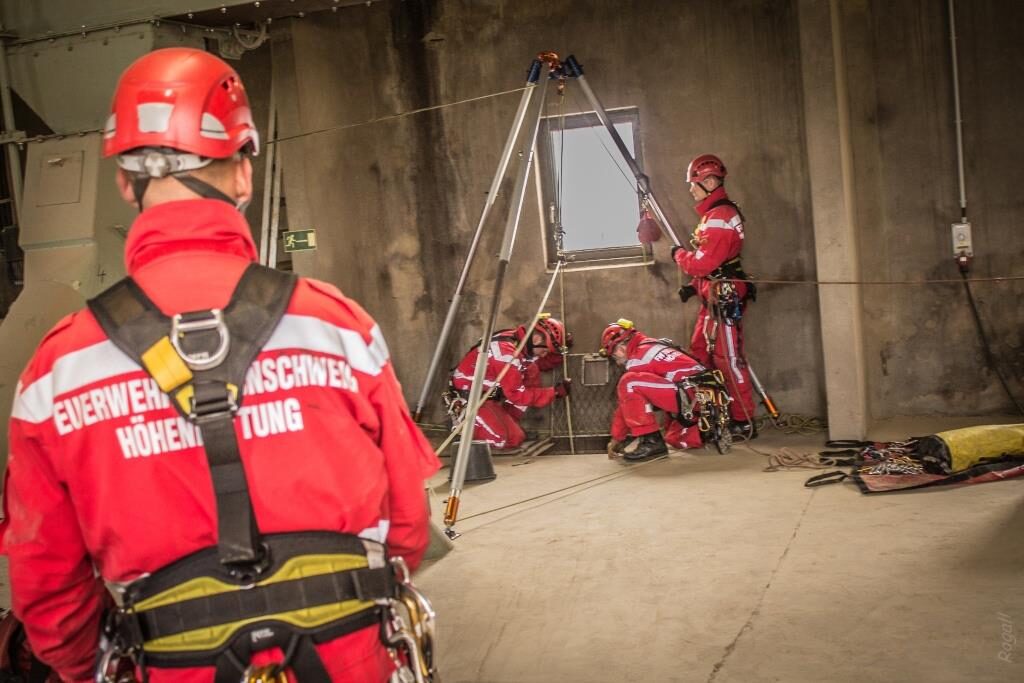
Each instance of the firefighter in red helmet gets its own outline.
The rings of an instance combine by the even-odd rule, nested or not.
[[[137,675],[152,681],[235,681],[259,678],[307,681],[386,681],[396,670],[395,658],[380,638],[392,599],[405,589],[406,569],[418,566],[429,540],[423,483],[440,465],[408,414],[380,329],[366,312],[332,285],[259,266],[249,228],[240,210],[253,194],[250,156],[260,149],[246,94],[238,74],[222,60],[198,49],[170,48],[146,54],[126,69],[118,85],[104,135],[104,154],[118,158],[117,183],[124,199],[140,208],[124,246],[128,277],[88,302],[88,308],[65,318],[44,338],[18,383],[13,409],[0,546],[9,559],[12,602],[36,654],[68,681],[92,681],[100,642],[101,662],[133,660]]]
[[[561,353],[573,343],[562,322],[545,313],[540,316],[529,333],[525,325],[496,332],[490,340],[483,390],[489,397],[478,410],[472,439],[486,442],[498,449],[511,449],[520,446],[527,437],[520,423],[528,408],[544,407],[556,399],[566,397],[570,391],[570,380],[564,378],[550,386],[541,386],[541,372],[560,366]],[[472,383],[479,351],[477,344],[470,349],[454,369],[445,398],[454,428],[459,424]],[[522,349],[517,354],[517,349],[522,343]]]
[[[622,454],[627,461],[642,461],[667,453],[668,446],[681,449],[698,447],[703,444],[697,424],[690,424],[680,416],[684,411],[683,401],[687,399],[687,389],[680,385],[687,379],[701,375],[707,371],[701,363],[667,339],[654,339],[642,334],[630,320],[622,319],[606,327],[602,334],[600,353],[626,369],[617,386],[618,405],[613,417],[608,454],[612,456]],[[655,408],[666,413],[664,438],[654,413]],[[624,448],[630,436],[637,440],[637,447],[631,451]]]
[[[672,251],[673,258],[680,268],[693,279],[679,291],[684,302],[694,295],[700,296],[701,303],[689,351],[705,365],[720,370],[726,379],[726,387],[734,399],[730,406],[731,423],[730,429],[734,434],[750,438],[757,435],[752,419],[755,411],[752,385],[746,363],[743,344],[742,317],[749,301],[754,299],[756,292],[742,268],[740,259],[744,238],[744,218],[737,205],[729,199],[725,189],[726,167],[718,156],[703,153],[692,160],[686,170],[690,193],[696,203],[695,210],[701,219],[693,234],[694,252],[677,245]]]

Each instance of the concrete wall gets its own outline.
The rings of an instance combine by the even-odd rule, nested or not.
[[[692,3],[662,2],[392,2],[297,22],[276,36],[274,62],[291,104],[285,134],[331,127],[518,87],[534,54],[543,48],[576,53],[605,107],[638,106],[646,167],[672,220],[687,233],[696,221],[682,177],[689,158],[707,150],[723,155],[730,169],[729,188],[749,216],[745,262],[753,274],[790,279],[813,279],[814,256],[805,159],[796,13],[788,3],[724,1],[725,22]],[[298,271],[334,281],[376,315],[389,340],[408,397],[415,397],[518,101],[515,94],[388,122],[309,136],[284,144],[286,193],[293,227],[317,227],[320,250],[295,262]],[[748,355],[784,410],[823,414],[822,366],[816,293],[811,286],[765,286],[747,321]],[[595,350],[601,327],[620,316],[632,317],[648,333],[688,340],[696,305],[681,306],[674,293],[680,282],[664,240],[657,245],[655,267],[566,273],[566,318],[577,339],[576,351]],[[525,211],[499,324],[522,321],[534,312],[546,283],[537,207],[531,194]],[[460,354],[478,335],[503,222],[500,201],[470,282],[452,348]],[[585,99],[569,95],[566,112],[578,111]],[[560,313],[557,287],[550,310]]]
[[[710,150],[722,155],[730,169],[729,188],[748,216],[745,261],[749,271],[763,278],[809,280],[818,276],[816,235],[809,157],[809,94],[821,85],[808,77],[800,47],[831,37],[811,35],[801,12],[820,7],[819,0],[721,0],[713,10],[699,3],[653,0],[629,3],[614,0],[391,0],[274,23],[272,54],[256,52],[239,63],[257,107],[257,124],[264,127],[270,71],[278,81],[282,136],[331,128],[518,87],[533,55],[542,48],[575,53],[605,107],[638,106],[644,159],[658,195],[673,221],[686,232],[695,220],[681,175],[690,156]],[[293,139],[283,143],[288,224],[318,229],[319,250],[295,255],[294,268],[339,285],[381,321],[409,398],[415,398],[518,99],[515,93],[426,113]],[[840,14],[852,151],[853,220],[859,240],[858,271],[868,280],[955,278],[948,224],[959,217],[946,3],[933,0],[849,0],[831,4]],[[961,284],[863,287],[864,377],[871,415],[1007,413],[1011,407],[982,356]],[[976,276],[1023,275],[1020,182],[1024,139],[1017,131],[1024,81],[1019,36],[1024,25],[1024,5],[1007,0],[958,2],[969,216],[974,224]],[[746,322],[748,356],[784,411],[825,415],[822,314],[814,286],[765,285]],[[673,293],[680,282],[663,240],[656,248],[657,266],[567,273],[564,280],[566,317],[582,351],[594,349],[601,326],[620,316],[633,317],[648,333],[688,339],[696,305],[681,306]],[[973,288],[996,355],[1023,397],[1022,282],[979,283]],[[499,323],[521,322],[532,313],[546,283],[537,210],[529,195]],[[471,280],[446,366],[477,336],[497,252],[504,207],[500,200]],[[566,113],[577,111],[584,100],[570,82]],[[557,288],[550,310],[562,311]],[[826,328],[832,311],[822,301]],[[249,215],[258,224],[258,202]]]
[[[843,2],[851,105],[863,276],[869,280],[958,279],[952,256],[950,224],[960,217],[949,29],[946,3],[924,0]],[[1006,1],[982,0],[956,3],[968,207],[975,243],[974,276],[1024,275],[1024,201],[1020,192],[1024,138],[1019,132],[1024,76],[1024,57],[1019,38],[1024,27],[1024,4]],[[874,417],[931,413],[974,415],[1013,412],[1013,406],[986,364],[962,283],[867,288],[864,293],[869,401]],[[1024,307],[1024,281],[978,284],[972,286],[993,350],[1019,399],[1024,402]]]

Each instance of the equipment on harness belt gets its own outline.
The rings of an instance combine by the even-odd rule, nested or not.
[[[729,415],[728,406],[733,400],[726,389],[723,375],[720,370],[707,370],[697,375],[684,379],[677,383],[680,410],[678,415],[674,417],[688,426],[697,423],[703,442],[714,442],[718,451],[723,455],[731,449],[733,440],[729,427]]]
[[[747,300],[756,301],[757,291],[755,283],[751,281],[751,276],[746,273],[743,269],[740,257],[736,257],[725,262],[709,274],[708,279],[717,281],[719,285],[730,284],[735,288],[735,281],[744,281],[746,287],[746,291],[741,301],[746,302]]]
[[[131,658],[147,680],[146,664],[162,667],[215,666],[215,683],[274,679],[290,667],[302,683],[317,683],[331,680],[314,644],[380,624],[385,644],[402,663],[407,662],[417,683],[433,680],[432,644],[433,612],[408,581],[408,571],[399,557],[388,561],[385,545],[344,533],[315,531],[262,535],[256,523],[233,421],[243,401],[244,376],[284,315],[297,280],[296,276],[252,263],[244,272],[226,308],[165,316],[130,277],[122,280],[87,303],[94,316],[111,341],[146,370],[175,408],[200,431],[214,487],[218,521],[218,546],[202,549],[117,589],[118,607],[108,615],[96,677],[101,683],[117,683],[120,659]],[[286,656],[274,669],[246,669],[251,653],[278,646]],[[408,630],[399,607],[407,601],[427,606],[411,637],[395,635]]]
[[[712,298],[708,303],[712,310],[714,317],[728,325],[734,325],[742,318],[743,310],[741,299],[734,284],[730,280],[712,283],[713,291]]]
[[[442,398],[445,408],[450,420],[452,431],[456,430],[461,423],[463,414],[468,402],[462,392],[456,390],[450,383],[448,389],[442,393]]]

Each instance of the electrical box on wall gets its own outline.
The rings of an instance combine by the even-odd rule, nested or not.
[[[964,256],[973,257],[973,249],[971,231],[971,224],[966,222],[952,224],[952,237],[954,257]]]

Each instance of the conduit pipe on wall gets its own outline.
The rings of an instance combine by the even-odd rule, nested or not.
[[[0,37],[0,108],[2,114],[3,132],[6,137],[15,133],[16,128],[10,91],[10,74],[6,51],[6,39]],[[20,154],[17,144],[10,141],[7,145],[7,158],[9,174],[9,186],[11,193],[14,218],[14,223],[19,225],[21,216],[22,178]],[[4,28],[0,25],[0,36],[5,32]]]
[[[276,263],[272,264],[269,261],[269,246],[274,170],[280,162],[277,153],[277,144],[272,143],[276,135],[276,114],[275,81],[271,72],[271,79],[269,95],[269,117],[267,129],[267,144],[265,144],[264,178],[259,249],[259,263],[276,267]]]
[[[948,0],[948,6],[950,26],[951,55],[952,65],[956,136],[959,191],[959,200],[961,211],[961,222],[967,222],[967,205],[965,183],[963,144],[962,119],[960,99],[958,65],[956,37],[954,0]]]

